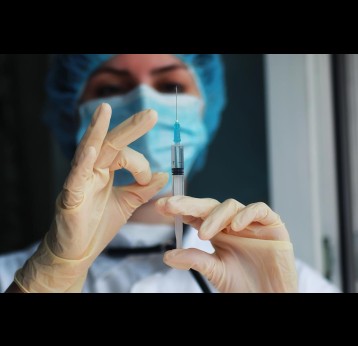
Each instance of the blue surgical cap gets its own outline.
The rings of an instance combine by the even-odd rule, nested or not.
[[[44,111],[44,119],[46,123],[50,128],[58,141],[62,150],[67,157],[71,159],[74,154],[76,146],[76,135],[79,125],[79,119],[77,111],[78,103],[79,99],[90,76],[99,66],[117,54],[60,54],[54,56],[48,75],[46,83],[47,98]],[[218,128],[221,118],[221,114],[225,104],[225,89],[223,65],[219,54],[174,54],[192,69],[196,77],[205,102],[204,123],[208,132],[209,140],[212,140]],[[199,170],[205,164],[206,150],[201,155],[196,164],[195,171]]]

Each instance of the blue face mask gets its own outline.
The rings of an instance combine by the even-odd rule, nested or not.
[[[143,154],[149,162],[151,167],[152,172],[168,172],[170,178],[168,183],[158,194],[163,195],[171,191],[171,146],[173,143],[173,127],[176,117],[176,95],[160,93],[145,84],[142,84],[134,90],[127,94],[122,96],[116,96],[88,101],[84,103],[79,107],[80,120],[80,126],[76,136],[77,144],[79,143],[91,121],[92,116],[95,110],[101,103],[105,102],[110,104],[112,108],[112,115],[110,123],[110,130],[137,112],[150,108],[156,110],[158,114],[158,121],[154,128],[134,142],[128,146]],[[185,175],[188,175],[198,155],[208,143],[208,139],[207,132],[202,119],[203,109],[203,102],[200,98],[186,94],[178,94],[178,119],[180,123],[181,131],[181,142],[184,147],[184,159]],[[124,169],[115,172],[114,181],[114,185],[119,186],[131,184],[135,181],[132,175]]]

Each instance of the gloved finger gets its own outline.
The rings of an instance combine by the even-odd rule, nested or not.
[[[196,198],[188,196],[173,196],[171,197],[164,197],[159,199],[156,203],[156,207],[159,212],[166,215],[171,216],[179,215],[186,216],[193,216],[193,217],[205,219],[216,206],[220,204],[217,200],[209,198]]]
[[[102,103],[96,110],[93,115],[91,123],[87,129],[76,150],[74,157],[72,161],[72,165],[77,163],[78,159],[85,149],[86,147],[93,146],[95,149],[97,154],[99,153],[102,146],[104,140],[108,131],[111,115],[112,111],[110,105],[106,103]]]
[[[124,217],[126,221],[138,207],[147,202],[157,193],[165,186],[168,181],[169,177],[168,173],[161,173],[154,173],[150,182],[146,185],[140,185],[136,183],[127,186],[115,187],[113,189],[120,210]]]
[[[168,251],[164,254],[163,261],[166,264],[174,268],[184,270],[194,269],[206,277],[210,282],[214,275],[214,270],[219,268],[219,261],[215,255],[206,253],[206,252],[196,249],[190,248],[192,249],[177,249]]]
[[[173,196],[171,197],[165,197],[161,198],[156,202],[155,206],[159,213],[163,215],[168,216],[183,215],[183,223],[190,225],[194,228],[199,230],[204,220],[209,214],[219,203],[216,199],[204,198],[201,199],[188,196]]]
[[[235,232],[242,232],[241,236],[245,236],[243,232],[248,233],[248,231],[254,234],[254,236],[262,239],[281,240],[289,240],[289,235],[284,224],[281,220],[280,216],[264,203],[260,202],[251,204],[240,210],[231,223],[231,230]]]
[[[75,208],[82,202],[84,195],[85,185],[89,178],[90,179],[93,173],[93,166],[96,159],[96,149],[92,146],[90,146],[85,148],[82,152],[76,164],[73,165],[69,174],[64,184],[62,194],[61,193],[62,198],[61,202],[62,206],[67,209],[71,209]]]
[[[202,224],[198,233],[199,238],[203,240],[208,240],[224,229],[229,226],[239,210],[245,207],[242,203],[239,202],[234,199],[228,199],[214,208]]]
[[[112,171],[123,168],[131,172],[136,181],[141,185],[144,185],[150,182],[152,176],[150,166],[147,160],[144,155],[128,147],[124,147],[124,148],[120,150],[112,163],[109,168],[110,171]]]
[[[158,118],[157,112],[151,109],[148,109],[140,112],[132,116],[109,132],[106,137],[95,165],[96,168],[106,168],[110,166],[117,155],[119,151],[152,129]]]
[[[272,211],[272,210],[269,206],[262,202],[257,202],[259,203],[254,203],[247,206],[241,210],[235,217],[232,222],[231,226],[234,231],[239,231],[245,228],[249,225],[254,222],[258,222],[262,225],[269,226],[280,224],[282,224],[279,215]]]
[[[191,226],[197,230],[200,228],[203,221],[203,219],[199,217],[184,215],[183,218],[183,223],[187,224]],[[163,205],[160,204],[164,203],[165,205],[165,201],[169,198],[173,198],[171,197],[165,197],[157,200],[155,204],[156,210],[162,215],[171,217],[176,215],[172,213],[163,209]],[[177,197],[183,197],[181,196],[174,196]]]

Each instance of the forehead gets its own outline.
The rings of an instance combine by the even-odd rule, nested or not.
[[[121,54],[114,57],[106,62],[101,66],[110,67],[116,69],[126,70],[139,72],[141,73],[150,72],[151,70],[176,64],[177,65],[184,65],[180,59],[171,54]]]

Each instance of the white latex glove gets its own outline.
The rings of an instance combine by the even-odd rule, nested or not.
[[[199,199],[186,196],[177,196],[166,198],[161,198],[156,203],[157,210],[167,216],[183,215],[183,221],[197,229],[199,238],[203,240],[210,240],[215,250],[215,254],[209,254],[197,249],[179,249],[168,251],[164,256],[164,262],[168,265],[178,269],[188,270],[192,268],[203,275],[221,292],[297,292],[297,276],[295,266],[293,248],[287,231],[278,214],[274,213],[265,203],[256,203],[246,206],[233,199],[220,203],[213,199]]]
[[[56,201],[56,210],[54,220],[49,231],[35,253],[15,275],[15,282],[24,292],[80,292],[91,264],[112,239],[121,227],[138,207],[149,200],[167,183],[168,177],[166,173],[152,174],[148,162],[143,155],[126,146],[150,130],[155,124],[157,120],[157,113],[152,110],[143,111],[133,116],[118,126],[107,134],[111,113],[111,107],[107,104],[103,104],[97,108],[92,121],[78,147],[72,163],[72,168],[61,192]],[[133,174],[137,183],[124,187],[113,187],[114,170],[125,168]]]

